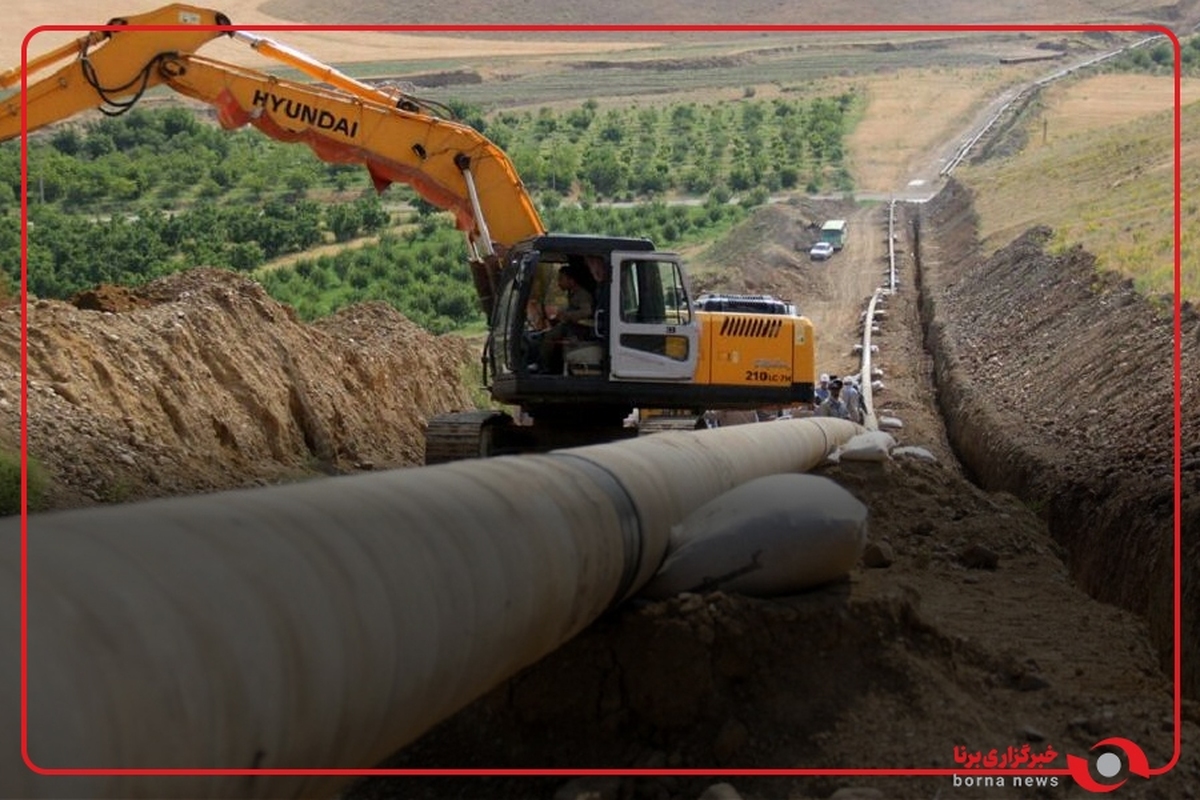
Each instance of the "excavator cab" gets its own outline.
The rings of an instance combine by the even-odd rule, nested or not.
[[[611,379],[618,381],[652,380],[662,382],[691,380],[695,374],[699,349],[699,324],[692,310],[681,261],[677,254],[655,252],[619,251],[611,254],[611,273],[615,278],[609,282],[609,307],[616,310],[605,323],[610,349]]]
[[[656,251],[649,240],[552,234],[526,239],[511,250],[501,274],[490,321],[490,339],[484,363],[494,394],[499,401],[527,404],[532,394],[537,404],[578,402],[583,396],[625,406],[630,388],[600,388],[597,383],[690,381],[695,372],[699,347],[699,329],[678,255]],[[592,296],[594,312],[590,334],[565,342],[561,369],[547,371],[532,368],[538,361],[544,309],[563,301],[554,295],[554,277],[561,266],[587,268],[591,280],[585,287]],[[588,379],[582,388],[577,379]]]

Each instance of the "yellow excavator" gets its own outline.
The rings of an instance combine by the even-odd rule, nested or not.
[[[815,381],[813,324],[788,304],[762,297],[697,298],[679,255],[659,251],[645,238],[549,233],[506,154],[474,128],[453,120],[437,103],[358,80],[281,43],[236,28],[223,13],[177,3],[144,14],[120,18],[0,75],[0,89],[18,88],[0,100],[0,142],[94,109],[113,116],[131,108],[151,87],[162,86],[213,106],[220,125],[231,130],[249,124],[275,140],[304,143],[326,162],[364,164],[379,192],[394,182],[408,185],[432,205],[451,213],[466,238],[474,285],[490,328],[482,360],[485,385],[496,402],[521,409],[515,417],[498,409],[445,414],[428,422],[425,463],[578,445],[635,435],[626,421],[636,409],[658,409],[645,428],[702,427],[704,411],[810,403]],[[554,295],[554,275],[567,270],[590,295],[592,317],[547,348],[540,324],[563,299]],[[195,50],[224,35],[244,43],[259,54],[314,78],[310,84],[198,55]],[[547,368],[546,350],[554,350],[553,368]]]

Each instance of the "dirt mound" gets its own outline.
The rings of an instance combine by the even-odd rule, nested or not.
[[[626,69],[636,71],[650,71],[667,72],[685,70],[725,68],[732,68],[751,63],[752,59],[743,53],[739,55],[716,56],[689,58],[669,58],[615,61],[611,60],[589,60],[570,64],[571,68],[582,70],[611,69]]]
[[[100,286],[77,293],[69,299],[70,303],[81,310],[100,311],[118,313],[151,306],[152,302],[138,295],[132,290],[125,287],[104,284]]]
[[[408,85],[418,88],[442,88],[450,86],[479,84],[484,81],[483,75],[475,69],[462,69],[408,74],[386,77],[376,77],[365,79],[365,83],[386,88],[395,84]]]
[[[957,239],[973,240],[974,226],[966,191],[954,184],[923,214],[923,229],[936,234],[943,248],[922,248],[926,312],[949,433],[965,463],[987,487],[1016,492],[1045,512],[1055,535],[1068,550],[1073,574],[1092,595],[1134,610],[1148,619],[1166,669],[1173,654],[1174,428],[1172,312],[1138,295],[1128,280],[1095,272],[1095,259],[1079,248],[1055,255],[1043,249],[1052,232],[1036,227],[991,257],[960,258],[952,243]],[[1189,306],[1181,316],[1182,492],[1189,499],[1182,518],[1184,532],[1200,526],[1195,499],[1200,483],[1200,369],[1197,363],[1200,321]],[[1200,644],[1192,634],[1185,640],[1185,686],[1190,695],[1200,694]],[[1184,594],[1196,599],[1194,577],[1200,564],[1200,546],[1185,534]],[[1194,603],[1185,603],[1184,631],[1195,632]]]
[[[421,463],[424,420],[431,414],[471,405],[461,374],[471,354],[466,342],[456,337],[434,337],[383,304],[354,307],[316,325],[305,325],[253,282],[230,272],[200,269],[167,277],[135,290],[102,287],[76,297],[75,304],[41,299],[30,303],[28,331],[29,453],[43,465],[52,483],[47,500],[55,508],[231,488],[328,473]],[[6,431],[18,431],[20,309],[0,310],[0,345],[7,356],[0,365],[0,410]]]
[[[792,202],[771,204],[756,208],[751,215],[720,241],[696,256],[692,261],[703,278],[697,282],[699,291],[716,290],[754,294],[770,294],[798,302],[823,295],[825,283],[809,266],[808,250],[819,238],[821,224],[829,218],[849,217],[855,208],[851,202],[798,199]]]

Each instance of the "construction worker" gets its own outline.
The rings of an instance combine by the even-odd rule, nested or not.
[[[849,419],[849,411],[847,405],[840,396],[843,386],[843,382],[836,378],[829,380],[828,388],[829,396],[817,407],[816,416],[834,417],[844,419]]]
[[[814,403],[818,406],[829,396],[828,387],[830,379],[830,374],[822,373],[819,377],[818,383],[814,390]]]
[[[842,399],[847,408],[849,420],[858,424],[862,424],[864,418],[865,406],[861,392],[858,387],[856,379],[848,377],[843,380]]]

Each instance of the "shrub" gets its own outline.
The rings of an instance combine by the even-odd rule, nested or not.
[[[0,515],[11,515],[21,513],[21,470],[20,453],[0,452]],[[27,460],[28,472],[28,509],[34,511],[40,508],[43,502],[46,479],[40,465],[31,457]]]

